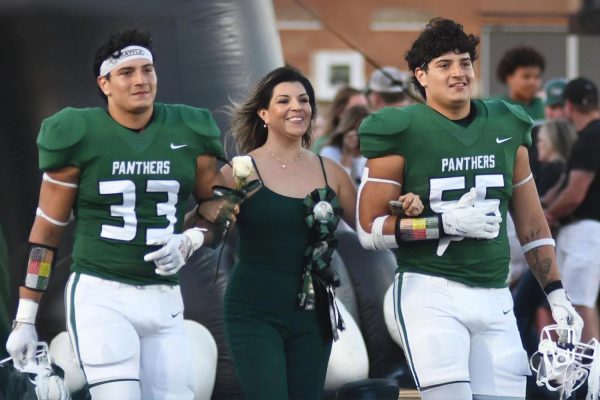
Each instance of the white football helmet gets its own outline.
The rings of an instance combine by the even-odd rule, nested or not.
[[[595,338],[587,343],[574,342],[575,334],[573,328],[556,325],[549,325],[542,329],[538,351],[530,358],[530,365],[536,376],[536,382],[538,386],[544,386],[551,391],[559,391],[561,400],[569,398],[573,391],[581,387],[589,375],[587,400],[599,400],[600,382],[600,344]]]
[[[27,374],[29,381],[35,385],[35,390],[38,400],[66,400],[70,399],[70,394],[64,382],[63,378],[53,365],[48,349],[47,343],[43,342],[38,342],[35,356],[32,359],[28,360],[26,365],[21,368],[17,368],[15,363],[15,368],[22,373]],[[10,361],[11,357],[1,361],[0,364]]]

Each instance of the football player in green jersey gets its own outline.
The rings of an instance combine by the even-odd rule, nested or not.
[[[186,203],[191,194],[200,199],[210,198],[213,185],[223,183],[215,159],[223,154],[219,131],[209,111],[186,106],[155,103],[157,80],[154,65],[150,34],[136,30],[127,30],[113,34],[97,51],[93,69],[100,92],[108,108],[64,109],[43,121],[38,138],[40,168],[44,172],[36,218],[30,234],[30,253],[25,282],[20,290],[20,300],[13,330],[7,342],[7,349],[18,367],[32,356],[37,339],[35,320],[39,301],[50,277],[60,237],[72,214],[76,222],[72,272],[65,292],[68,329],[75,352],[83,368],[93,399],[142,399],[165,398],[192,399],[187,346],[183,323],[183,304],[176,273],[196,249],[212,240],[203,228],[195,227],[184,230]],[[235,206],[220,200],[202,203],[203,213],[213,215],[218,209],[227,220],[235,220]]]
[[[554,318],[560,326],[573,325],[580,335],[582,322],[568,299],[560,281],[551,235],[543,214],[529,167],[526,146],[530,145],[531,119],[522,109],[499,100],[481,101],[471,98],[475,78],[473,66],[479,39],[464,32],[462,26],[451,20],[436,18],[429,23],[407,52],[406,59],[414,75],[414,82],[427,102],[400,108],[384,108],[363,121],[359,130],[361,152],[369,159],[359,191],[357,232],[363,246],[371,249],[396,248],[398,267],[394,296],[398,326],[413,375],[424,400],[444,399],[525,398],[525,376],[530,374],[526,355],[522,348],[512,309],[512,298],[506,284],[509,256],[505,222],[510,208],[529,265],[547,294]],[[422,198],[424,208],[419,216],[392,215],[388,203],[406,192],[413,192]]]

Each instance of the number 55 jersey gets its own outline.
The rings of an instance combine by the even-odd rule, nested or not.
[[[79,169],[79,187],[73,210],[76,221],[72,270],[108,279],[136,285],[177,282],[177,276],[163,277],[154,273],[154,264],[143,261],[143,256],[157,248],[146,245],[147,240],[165,237],[182,231],[187,201],[196,184],[196,158],[202,154],[223,156],[219,130],[208,111],[181,105],[170,105],[155,103],[152,120],[142,132],[135,132],[120,125],[102,108],[79,109],[67,108],[44,120],[37,138],[40,170],[47,171],[73,166]]]
[[[475,186],[477,194],[476,205],[498,206],[503,221],[498,238],[491,240],[464,239],[452,241],[442,256],[436,256],[439,240],[403,242],[397,251],[398,268],[403,272],[416,272],[443,277],[472,286],[497,288],[505,286],[510,256],[506,231],[506,215],[513,188],[513,172],[518,146],[531,144],[531,118],[518,106],[514,106],[499,100],[472,100],[471,105],[477,114],[467,126],[451,121],[423,103],[401,108],[385,108],[365,119],[359,129],[361,153],[368,158],[376,158],[391,155],[401,155],[405,160],[402,193],[412,192],[419,195],[425,207],[423,214],[442,213],[455,205],[460,197]]]

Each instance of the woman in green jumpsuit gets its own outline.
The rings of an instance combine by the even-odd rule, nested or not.
[[[332,325],[327,292],[323,288],[334,283],[328,266],[335,242],[333,236],[339,216],[354,227],[356,193],[354,184],[341,166],[328,159],[322,159],[309,151],[311,128],[316,115],[314,92],[310,82],[296,70],[284,67],[273,71],[256,84],[246,101],[233,107],[232,132],[237,142],[239,152],[251,156],[254,169],[249,179],[259,179],[263,186],[242,202],[237,222],[239,237],[237,258],[225,296],[225,333],[246,399],[321,399],[333,337],[337,333],[337,318]],[[325,200],[331,207],[320,203],[330,212],[321,224],[313,217],[313,205]],[[237,188],[231,167],[225,166],[222,171],[229,187]]]

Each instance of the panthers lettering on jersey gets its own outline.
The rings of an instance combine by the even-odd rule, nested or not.
[[[140,135],[123,127],[111,118],[104,109],[97,108],[76,110],[68,107],[43,122],[38,139],[40,169],[45,171],[74,165],[80,169],[79,188],[74,209],[76,220],[75,239],[72,270],[131,284],[176,283],[177,277],[162,277],[154,273],[154,265],[143,260],[143,255],[157,248],[146,246],[146,241],[182,232],[187,199],[194,190],[196,179],[196,157],[202,154],[223,155],[219,129],[208,111],[180,105],[155,104],[153,119]]]
[[[498,100],[479,101],[474,99],[471,105],[477,108],[477,116],[466,128],[449,120],[426,105],[419,104],[401,108],[385,108],[367,118],[359,128],[361,153],[369,159],[394,154],[402,155],[405,159],[403,192],[412,192],[420,195],[425,207],[423,214],[442,213],[455,204],[462,195],[475,186],[477,193],[477,205],[499,206],[503,221],[499,237],[493,240],[466,239],[451,242],[443,256],[436,256],[438,241],[408,242],[401,245],[397,252],[399,270],[418,272],[444,277],[470,285],[482,287],[505,287],[510,256],[506,231],[506,217],[508,205],[512,195],[512,182],[515,159],[518,147],[531,144],[530,130],[533,122],[522,109]]]

